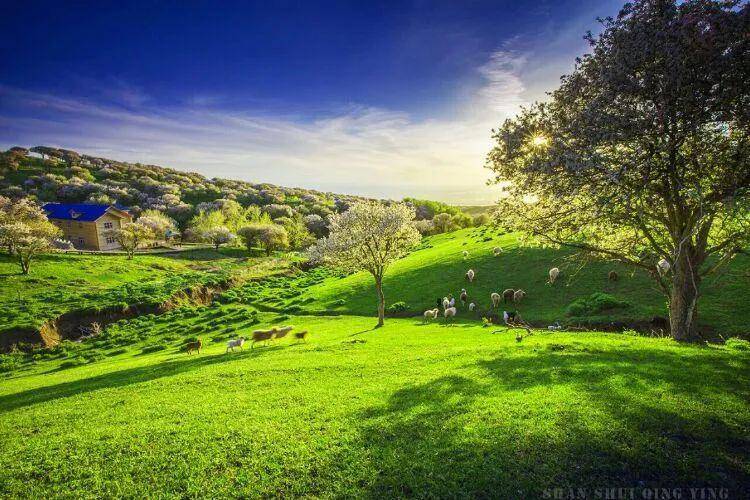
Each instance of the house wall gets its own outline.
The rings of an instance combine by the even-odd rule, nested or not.
[[[97,245],[99,250],[115,250],[121,248],[120,244],[115,241],[111,240],[108,241],[105,232],[114,229],[119,229],[123,223],[127,222],[128,220],[106,213],[96,221],[96,227],[98,235]]]
[[[100,249],[96,222],[81,222],[73,220],[50,219],[50,221],[62,230],[65,239],[69,240],[77,249],[98,250]]]

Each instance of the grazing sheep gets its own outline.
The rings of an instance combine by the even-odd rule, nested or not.
[[[619,280],[619,276],[617,272],[613,270],[608,273],[608,280],[612,282],[615,282]]]
[[[434,309],[426,310],[423,315],[423,323],[426,323],[437,318],[439,314],[440,310],[437,308]]]
[[[282,338],[286,336],[294,327],[292,326],[284,326],[286,327],[278,328],[274,328],[276,331],[273,338],[276,339]]]
[[[252,340],[251,349],[254,348],[254,344],[257,342],[267,341],[273,339],[274,335],[277,330],[274,328],[267,330],[257,330],[253,331],[252,336]]]
[[[455,318],[457,311],[455,307],[450,307],[445,309],[444,314],[446,324],[448,322],[448,318]]]
[[[475,277],[475,272],[471,269],[469,269],[466,273],[466,278],[470,283],[473,282],[473,281]]]
[[[559,268],[555,267],[549,270],[549,278],[550,284],[554,284],[560,273],[560,272]]]
[[[301,330],[303,331],[296,332],[294,335],[297,340],[301,340],[305,342],[306,342],[307,338],[309,335],[307,330]]]
[[[522,301],[526,294],[523,290],[520,289],[516,291],[515,292],[513,296],[513,302],[515,303],[519,303]]]
[[[463,250],[462,254],[464,259],[467,259],[469,255],[469,252],[467,250]]]
[[[450,300],[446,297],[444,297],[442,302],[443,308],[444,310],[450,307]]]
[[[473,303],[470,303],[468,307],[469,309],[469,311],[474,311],[476,307],[476,304],[472,302]]]
[[[245,337],[240,337],[237,339],[231,340],[227,342],[227,346],[226,353],[228,353],[231,349],[233,353],[235,348],[235,347],[239,347],[241,351],[242,349],[243,351],[243,346],[245,341]]]
[[[503,249],[500,247],[494,247],[493,250],[493,254],[494,256],[498,256],[502,254],[503,253]]]
[[[490,296],[493,307],[497,308],[499,305],[501,299],[501,295],[495,292],[492,292]]]
[[[190,342],[185,345],[185,349],[188,355],[192,354],[193,351],[195,351],[199,354],[202,347],[202,343],[201,339],[196,339],[198,340],[194,342]]]
[[[514,298],[515,290],[511,289],[506,289],[502,292],[503,302],[505,303],[512,302]]]
[[[669,262],[665,259],[663,257],[657,264],[657,270],[660,276],[664,276],[669,271],[671,267]]]
[[[462,289],[460,295],[460,299],[461,301],[463,306],[466,306],[467,298],[467,293],[465,289]]]

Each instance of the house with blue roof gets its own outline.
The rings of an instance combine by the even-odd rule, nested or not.
[[[120,249],[120,244],[107,231],[119,229],[122,225],[132,221],[132,216],[126,209],[114,205],[92,204],[47,203],[42,207],[50,221],[62,230],[65,239],[69,240],[77,249],[96,250],[103,251]]]

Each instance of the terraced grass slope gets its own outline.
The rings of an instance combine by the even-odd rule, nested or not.
[[[273,313],[255,313],[250,305],[235,304],[173,311],[165,315],[118,323],[96,343],[62,345],[58,352],[0,380],[0,489],[5,497],[256,497],[261,496],[388,497],[392,496],[538,498],[549,488],[722,486],[739,499],[750,484],[750,351],[726,347],[682,346],[671,341],[616,334],[539,332],[516,343],[513,333],[495,334],[477,325],[422,325],[416,319],[394,319],[372,332],[373,318],[300,316],[282,320],[313,332],[307,344],[283,338],[272,345],[224,355],[223,338],[279,322]],[[203,353],[188,356],[177,349],[185,339],[197,334],[207,342]],[[105,355],[94,363],[71,367],[66,363],[91,351]]]
[[[0,336],[22,330],[39,328],[45,321],[71,311],[98,310],[112,306],[162,302],[176,292],[192,286],[222,281],[226,279],[269,275],[289,265],[280,259],[248,258],[245,251],[237,249],[223,249],[219,251],[200,249],[172,254],[150,255],[138,255],[130,261],[124,255],[98,255],[52,254],[40,256],[34,261],[30,275],[20,275],[17,263],[7,255],[0,256]]]
[[[387,307],[397,302],[405,302],[411,314],[420,314],[426,309],[435,307],[437,299],[452,293],[457,299],[462,288],[468,289],[469,301],[474,301],[485,315],[490,305],[490,294],[509,288],[526,290],[528,296],[517,308],[527,320],[535,324],[544,325],[557,321],[579,324],[604,325],[612,321],[631,323],[648,322],[655,316],[667,316],[665,299],[649,276],[612,262],[596,261],[584,263],[569,258],[569,252],[554,249],[519,247],[517,234],[498,235],[488,228],[482,227],[433,236],[424,240],[421,248],[392,265],[384,280]],[[745,299],[750,291],[750,256],[738,256],[722,273],[705,280],[700,306],[700,321],[707,329],[725,336],[750,333],[750,300]],[[301,305],[308,311],[368,315],[376,314],[376,302],[372,278],[363,272],[343,278],[330,278],[305,290],[298,299],[287,302],[290,306]],[[622,307],[569,315],[565,311],[574,300],[586,298],[597,292],[603,292],[627,303]],[[548,269],[558,266],[562,272],[554,286],[548,284]],[[465,279],[465,273],[470,268],[476,271],[476,280],[470,284]],[[608,281],[609,270],[618,270],[620,280],[614,283]],[[461,310],[458,317],[477,319],[477,315]],[[496,245],[504,249],[502,255],[495,257],[492,250]],[[468,251],[468,258],[463,258],[463,251]]]

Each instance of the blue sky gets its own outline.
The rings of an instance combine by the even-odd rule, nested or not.
[[[489,173],[482,167],[491,129],[523,105],[544,97],[586,48],[582,37],[587,29],[596,30],[595,16],[615,15],[622,2],[602,0],[538,1],[390,2],[136,2],[17,2],[4,8],[0,28],[0,146],[49,144],[122,160],[157,164],[217,176],[392,198],[413,195],[460,203],[492,203],[498,192],[483,185]]]

